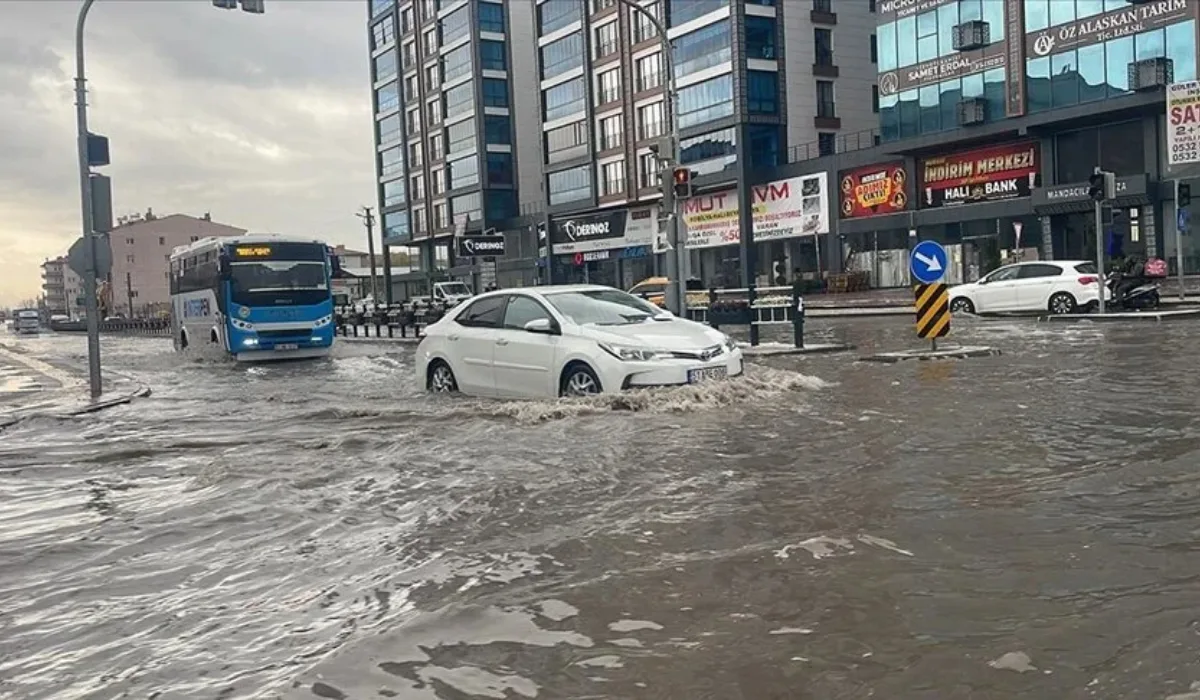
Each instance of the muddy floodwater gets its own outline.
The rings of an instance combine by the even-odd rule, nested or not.
[[[857,344],[854,354],[762,360],[742,380],[589,401],[503,402],[425,396],[414,389],[411,346],[344,342],[328,360],[255,367],[174,352],[162,339],[106,339],[105,367],[153,388],[153,397],[87,417],[26,419],[0,433],[0,698],[274,698],[784,700],[1087,698],[1196,700],[1200,679],[1200,390],[1194,347],[1200,326],[1186,323],[1119,328],[1009,321],[956,321],[952,340],[1000,348],[1001,357],[885,366],[853,362],[859,352],[914,347],[909,320],[813,321],[811,333]],[[59,366],[83,363],[83,339],[50,335],[0,341]]]

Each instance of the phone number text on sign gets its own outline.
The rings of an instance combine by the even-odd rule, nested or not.
[[[1200,81],[1188,81],[1169,85],[1167,93],[1167,110],[1168,132],[1167,146],[1168,164],[1179,165],[1200,163]]]

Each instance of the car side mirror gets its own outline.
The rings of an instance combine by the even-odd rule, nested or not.
[[[985,277],[978,280],[978,284],[983,285],[988,284],[989,282],[989,278]]]
[[[551,320],[547,318],[542,318],[529,321],[523,327],[527,332],[543,334],[556,334],[556,330]]]

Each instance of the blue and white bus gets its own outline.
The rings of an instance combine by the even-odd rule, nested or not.
[[[308,238],[261,234],[205,239],[175,249],[170,257],[171,325],[176,350],[208,345],[221,348],[240,361],[250,361],[318,357],[329,354],[334,339],[333,306],[331,280],[337,260],[323,241]]]

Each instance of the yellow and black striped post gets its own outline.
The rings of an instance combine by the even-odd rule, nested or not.
[[[948,335],[950,330],[950,315],[948,285],[941,283],[915,285],[916,328],[918,337],[931,340],[933,350],[937,350],[937,339]]]

